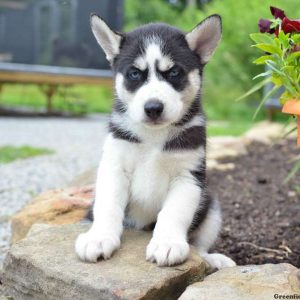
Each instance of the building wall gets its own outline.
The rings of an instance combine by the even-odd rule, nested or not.
[[[73,67],[92,68],[103,68],[105,69],[109,67],[101,50],[97,44],[91,32],[89,21],[89,17],[92,12],[98,13],[116,30],[120,30],[122,23],[123,5],[121,0],[39,0],[27,4],[21,9],[14,9],[2,8],[0,11],[0,61],[7,61],[17,63],[34,64],[53,65]]]

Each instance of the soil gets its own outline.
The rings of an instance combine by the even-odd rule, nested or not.
[[[216,191],[221,203],[223,214],[223,228],[219,239],[216,244],[214,251],[224,253],[234,259],[238,265],[253,264],[278,263],[286,262],[300,268],[300,172],[287,184],[282,183],[294,165],[292,161],[300,152],[300,148],[297,148],[295,140],[284,140],[279,143],[271,146],[257,143],[248,146],[248,154],[237,158],[223,160],[222,162],[231,162],[235,164],[235,169],[228,171],[212,171],[209,175],[209,186],[212,191]]]

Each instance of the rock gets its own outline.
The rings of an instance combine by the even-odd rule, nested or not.
[[[226,171],[235,169],[235,164],[233,163],[221,163],[216,160],[208,160],[207,163],[207,169],[210,170]]]
[[[234,300],[251,300],[255,299],[264,300],[276,299],[273,295],[289,295],[300,294],[300,270],[293,266],[292,265],[283,263],[284,264],[269,264],[258,266],[253,265],[249,266],[240,266],[232,268],[226,268],[206,277],[203,282],[199,282],[189,286],[179,299],[180,300],[210,300],[208,299],[221,300],[227,299]]]
[[[258,123],[245,133],[243,137],[244,143],[259,142],[267,144],[269,144],[275,140],[278,139],[283,136],[285,131],[284,124],[277,123],[268,121],[263,121]]]
[[[78,222],[85,216],[89,207],[91,206],[93,198],[93,186],[87,186],[82,188],[73,188],[61,189],[47,192],[42,194],[33,200],[11,219],[12,223],[12,236],[11,240],[13,243],[25,237],[31,226],[36,223],[57,224],[69,224]]]
[[[208,139],[208,143],[207,156],[208,160],[217,160],[224,159],[230,157],[234,157],[245,154],[247,153],[246,146],[244,142],[243,142],[241,138],[237,137],[223,136],[225,137],[212,137]]]
[[[38,224],[33,226],[26,238],[14,244],[10,250],[4,262],[4,274],[2,280],[9,294],[16,300],[49,300],[55,300],[60,299],[64,300],[123,299],[132,299],[155,300],[159,299],[170,300],[177,299],[188,285],[203,278],[206,270],[206,264],[192,249],[189,260],[181,265],[174,267],[160,267],[145,260],[145,250],[152,233],[140,231],[126,231],[123,236],[121,249],[116,252],[110,260],[99,262],[95,264],[81,262],[76,256],[74,250],[74,242],[78,234],[87,230],[90,225],[84,224],[77,224],[57,226],[39,226]]]

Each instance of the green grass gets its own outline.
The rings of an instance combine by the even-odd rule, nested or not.
[[[61,86],[53,98],[53,106],[55,110],[64,111],[69,110],[68,102],[73,100],[86,103],[87,107],[87,112],[108,112],[111,110],[112,98],[112,90],[107,87],[102,87],[83,85],[78,85],[65,88]],[[3,90],[0,96],[0,105],[13,106],[25,106],[34,109],[46,108],[46,99],[39,86],[31,84],[30,85],[14,84],[5,84]]]
[[[54,153],[53,151],[48,149],[42,148],[35,148],[28,146],[22,146],[18,147],[10,146],[2,146],[4,147],[0,147],[0,164],[3,163],[8,163],[18,159],[25,159],[31,157],[48,154],[50,154]]]
[[[243,134],[253,126],[254,122],[230,122],[222,121],[218,122],[208,122],[208,125],[207,132],[209,136],[239,136]]]

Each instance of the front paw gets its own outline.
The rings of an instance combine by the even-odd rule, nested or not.
[[[202,256],[208,263],[213,269],[219,269],[236,266],[236,263],[230,258],[222,254],[218,253],[210,253],[212,254],[205,253],[207,254],[202,254]]]
[[[87,233],[80,234],[77,239],[75,245],[75,250],[80,259],[84,261],[91,262],[97,262],[97,260],[101,258],[106,259],[110,258],[114,251],[120,247],[120,239],[117,237],[111,237],[107,236],[103,237],[91,232],[85,232]]]
[[[152,262],[156,262],[160,266],[170,266],[182,263],[186,260],[189,254],[189,244],[184,240],[175,240],[166,238],[162,239],[152,238],[150,242],[147,247],[146,256],[147,260]]]

